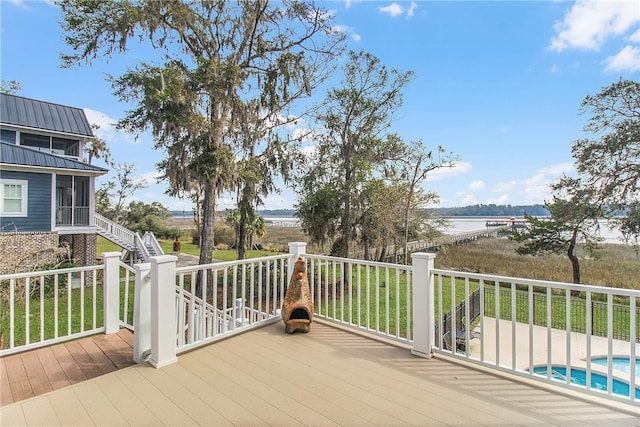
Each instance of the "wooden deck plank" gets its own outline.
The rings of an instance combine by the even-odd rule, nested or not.
[[[213,351],[206,353],[209,358],[218,357],[220,351],[234,355],[232,359],[225,357],[231,365],[244,370],[258,381],[284,393],[287,398],[317,414],[328,413],[330,422],[338,424],[348,423],[352,424],[373,425],[386,419],[390,424],[401,424],[400,419],[378,410],[375,406],[367,403],[360,399],[351,399],[344,392],[342,381],[329,389],[322,379],[322,375],[309,366],[307,361],[302,362],[306,367],[297,366],[301,361],[296,361],[286,364],[271,360],[268,356],[264,358],[264,362],[253,363],[246,359],[246,350],[234,348],[234,343],[230,340],[223,348],[218,349],[206,348]],[[258,339],[255,343],[257,349],[262,346],[262,341]],[[292,405],[285,400],[282,405]],[[216,364],[221,363],[214,359]],[[309,423],[314,424],[315,420]]]
[[[149,365],[137,367],[137,370],[152,384],[174,402],[194,419],[198,425],[232,426],[233,424],[218,411],[214,408],[207,405],[205,401],[199,395],[192,393],[192,389],[188,388],[167,373],[166,371],[172,367],[166,367],[166,369],[155,369]]]
[[[280,406],[276,405],[269,399],[254,393],[255,387],[246,388],[239,385],[234,377],[227,377],[222,375],[220,371],[214,369],[215,361],[212,360],[207,363],[192,355],[185,355],[185,357],[193,357],[193,360],[186,361],[192,368],[193,372],[197,372],[203,380],[208,382],[218,389],[222,393],[224,393],[259,418],[265,423],[272,425],[279,424],[291,425],[296,423],[296,419],[292,417],[288,414],[288,405]]]
[[[206,382],[199,376],[199,373],[195,373],[179,363],[165,368],[170,376],[186,385],[187,388],[205,402],[205,404],[215,409],[216,412],[220,413],[234,425],[265,425],[263,421],[224,393],[216,389],[213,385]]]
[[[60,426],[62,425],[59,420],[53,407],[48,399],[43,399],[39,401],[27,400],[23,406],[23,410],[26,421],[26,423],[30,425],[51,426]]]
[[[76,365],[82,372],[86,380],[87,379],[101,375],[103,372],[91,357],[86,350],[81,344],[79,340],[76,340],[65,343],[66,348],[73,359]]]
[[[33,390],[27,376],[20,354],[16,354],[5,357],[5,364],[7,372],[7,377],[11,390],[14,401],[17,401],[25,399],[34,395]]]
[[[109,373],[117,370],[116,366],[95,342],[94,340],[79,340],[79,342],[82,347],[87,353],[95,365],[99,370],[101,374]]]
[[[447,425],[640,425],[640,418],[629,405],[625,411],[553,390],[544,389],[447,360],[444,356],[428,360],[412,356],[408,350],[337,329],[325,324],[314,323],[310,334],[285,335],[280,324],[253,330],[179,356],[178,362],[157,370],[146,364],[131,367],[4,407],[2,418],[15,420],[17,425],[36,425],[27,419],[20,420],[21,410],[38,411],[39,403],[54,410],[59,423],[65,425],[136,425],[160,423],[165,424],[196,425]],[[60,410],[61,406],[74,408],[78,413],[76,418]]]
[[[132,342],[132,333],[124,328],[118,333],[107,336],[103,335],[95,335],[68,342],[32,350],[21,353],[0,358],[1,375],[0,390],[0,405],[4,406],[12,403],[55,390],[101,375],[114,371],[121,367],[131,366],[133,362],[132,357],[132,347],[126,343]]]
[[[81,368],[77,364],[66,345],[55,345],[51,347],[53,355],[59,363],[62,370],[69,381],[72,384],[78,383],[87,379]]]
[[[157,408],[151,408],[144,404],[143,399],[136,393],[130,390],[118,375],[107,375],[101,382],[100,388],[108,398],[113,406],[117,408],[119,413],[130,425],[146,425],[151,426],[172,424],[177,425],[184,424],[184,418],[166,417],[166,411],[172,411],[178,408],[170,402],[163,402],[166,408],[162,412],[154,410]],[[135,378],[134,381],[140,381],[140,378]]]
[[[104,392],[101,385],[93,381],[85,381],[75,385],[74,390],[76,397],[82,405],[76,409],[86,411],[91,418],[94,425],[125,426],[130,425],[119,412],[117,407],[112,404],[108,397]]]
[[[179,407],[160,390],[159,390],[143,376],[137,370],[133,370],[125,375],[114,375],[109,377],[118,378],[127,389],[131,396],[139,401],[144,409],[146,408],[166,425],[198,425],[190,416],[190,415]],[[136,408],[130,408],[135,412]]]
[[[118,369],[133,365],[132,347],[128,345],[124,340],[120,338],[119,334],[105,335],[103,334],[94,336],[94,341],[99,348],[106,354]]]
[[[7,371],[5,363],[5,358],[0,358],[0,407],[14,402]]]
[[[263,366],[251,365],[242,362],[240,367],[231,361],[222,359],[211,352],[193,352],[193,357],[198,357],[201,362],[206,363],[220,374],[251,391],[259,398],[271,402],[276,408],[286,408],[287,413],[301,423],[307,425],[338,425],[330,420],[308,406],[296,400],[296,396],[291,396],[292,389],[275,382],[268,383],[264,381],[257,375],[255,371],[264,371]],[[233,359],[236,362],[240,362],[240,360]]]
[[[57,359],[51,347],[45,347],[35,351],[47,375],[49,381],[53,388],[53,389],[57,389],[65,387],[71,384],[58,360]]]
[[[92,425],[93,421],[89,415],[84,411],[78,409],[82,405],[75,393],[73,388],[69,387],[48,394],[48,399],[55,411],[60,424],[64,426],[85,426]]]

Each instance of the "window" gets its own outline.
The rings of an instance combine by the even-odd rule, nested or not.
[[[1,200],[0,213],[7,216],[20,217],[27,217],[27,181],[21,180],[6,180],[0,180],[0,194]]]
[[[25,133],[21,133],[21,140],[20,145],[38,148],[50,149],[50,137],[42,135],[31,134]]]
[[[0,132],[0,140],[3,142],[14,144],[16,143],[16,132],[11,130],[2,129]]]

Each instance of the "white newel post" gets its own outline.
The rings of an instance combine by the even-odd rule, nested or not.
[[[434,283],[431,271],[434,267],[435,254],[427,253],[414,253],[412,256],[412,265],[413,275],[412,279],[413,301],[413,346],[411,353],[417,356],[428,358],[432,358],[432,349],[435,342],[434,338],[435,328],[434,291]]]
[[[149,361],[154,367],[159,368],[177,362],[176,347],[177,342],[176,333],[176,304],[175,273],[177,257],[172,255],[162,255],[151,258],[151,353]]]
[[[120,289],[120,252],[108,252],[103,253],[104,271],[104,302],[104,318],[105,334],[119,333],[120,321],[119,315],[120,305],[119,297]]]
[[[140,363],[145,361],[145,352],[150,351],[151,347],[151,263],[135,264],[134,314],[133,323],[134,328],[133,359],[135,363]]]
[[[306,255],[306,242],[289,242],[289,253],[291,256],[288,261],[288,271],[289,277],[293,270],[293,266],[298,257]]]

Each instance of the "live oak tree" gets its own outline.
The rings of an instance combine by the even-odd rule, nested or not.
[[[287,111],[295,99],[311,94],[344,39],[344,34],[332,28],[332,15],[312,2],[285,0],[273,4],[265,0],[232,2],[220,1],[176,1],[148,0],[132,1],[60,0],[66,42],[73,52],[62,56],[63,64],[69,66],[125,52],[131,40],[146,40],[165,57],[162,65],[141,63],[122,76],[111,79],[115,92],[120,99],[134,103],[134,107],[120,123],[120,127],[136,133],[151,128],[156,147],[166,151],[167,157],[158,166],[169,187],[169,194],[180,195],[196,190],[202,193],[202,215],[200,264],[212,262],[214,220],[216,212],[216,199],[223,191],[236,189],[242,172],[236,165],[236,153],[269,144],[269,129],[279,123],[278,116],[288,117]],[[243,134],[252,115],[260,117],[252,125],[258,132],[252,135]]]
[[[357,52],[352,51],[344,68],[342,83],[328,90],[326,97],[316,117],[321,128],[313,159],[309,161],[302,179],[300,201],[296,206],[303,228],[316,241],[332,240],[332,254],[348,257],[351,246],[357,239],[359,208],[357,203],[364,186],[376,173],[381,174],[387,160],[397,157],[403,146],[399,137],[389,131],[393,114],[402,104],[402,89],[413,79],[413,73],[386,68],[377,57],[363,51]]]
[[[635,225],[640,212],[640,128],[640,82],[622,79],[604,88],[598,94],[587,96],[581,104],[581,112],[591,114],[584,128],[592,137],[578,140],[574,142],[572,149],[577,171],[585,188],[593,190],[594,202],[603,206],[603,214],[610,216],[623,216],[621,220],[616,221],[627,241],[638,241],[640,229]]]
[[[555,194],[552,202],[545,203],[545,207],[550,213],[549,218],[539,218],[525,214],[528,225],[526,229],[513,231],[510,237],[522,245],[515,250],[522,255],[537,255],[548,253],[566,254],[572,266],[572,281],[576,284],[581,283],[580,262],[576,251],[579,244],[584,244],[588,250],[593,250],[597,247],[600,240],[598,219],[602,217],[602,209],[599,205],[592,203],[593,195],[590,189],[582,187],[578,179],[564,178],[561,188],[555,185],[556,192],[567,191],[563,198]]]
[[[632,202],[638,200],[640,185],[640,81],[621,80],[601,90],[598,94],[587,96],[581,104],[581,112],[592,114],[583,130],[592,134],[594,138],[586,138],[575,141],[572,148],[572,152],[578,173],[586,180],[585,185],[593,187],[599,199],[609,206],[624,209]]]

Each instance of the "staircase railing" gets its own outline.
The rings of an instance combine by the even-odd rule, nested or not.
[[[163,255],[164,253],[154,234],[150,232],[146,232],[142,237],[137,233],[130,230],[123,226],[118,224],[95,212],[94,217],[94,223],[98,229],[98,233],[117,244],[121,246],[128,251],[134,252],[145,262],[149,262],[151,256]]]
[[[132,231],[120,225],[97,213],[94,213],[94,223],[100,231],[101,230],[107,234],[111,238],[129,250],[136,250],[135,233]]]

